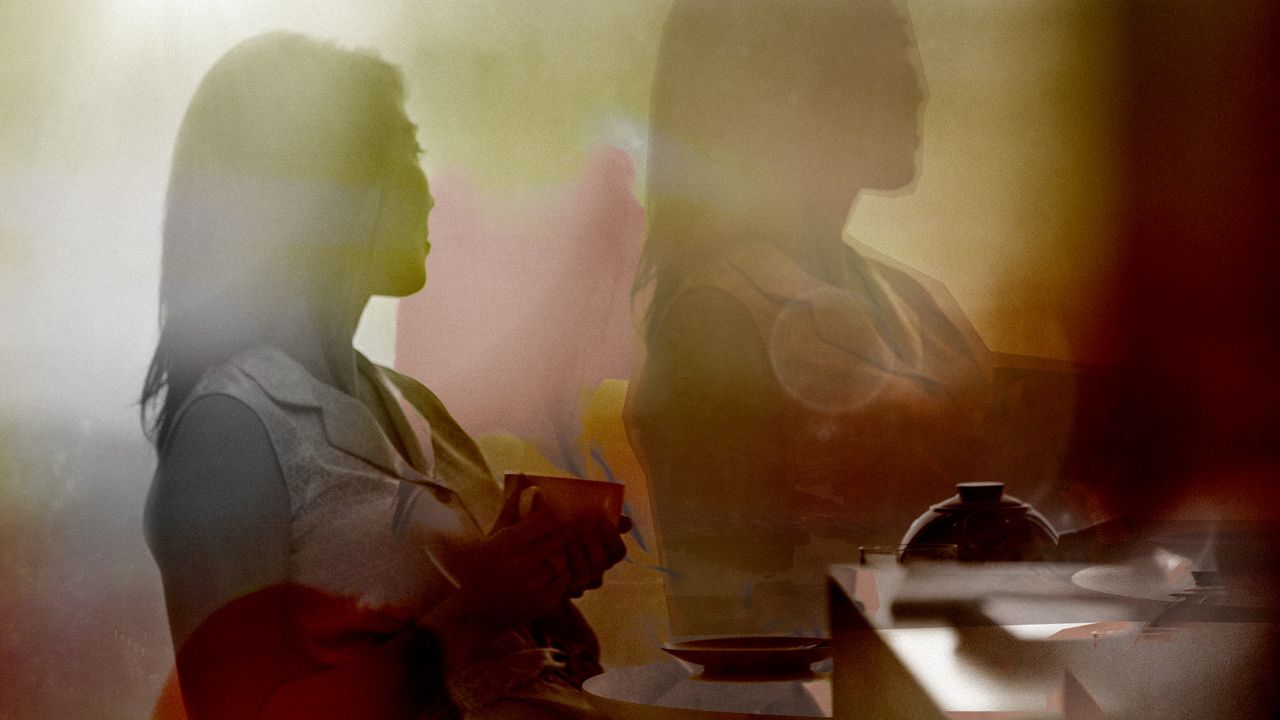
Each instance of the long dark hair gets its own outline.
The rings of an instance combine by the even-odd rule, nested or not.
[[[724,224],[725,217],[742,219],[753,200],[779,180],[769,174],[789,154],[822,153],[823,143],[836,136],[860,138],[857,123],[882,99],[886,59],[902,56],[900,35],[884,30],[905,26],[905,12],[892,0],[736,0],[675,0],[664,27],[652,90],[646,196],[648,231],[632,293],[634,302],[647,304],[644,320],[650,338],[688,270],[734,244],[763,237],[744,237],[740,224]],[[787,247],[787,254],[805,253],[805,248]]]
[[[140,395],[143,430],[159,449],[167,441],[177,410],[207,369],[240,351],[269,340],[271,313],[283,303],[309,302],[334,264],[342,262],[344,245],[359,236],[356,223],[365,222],[368,192],[384,175],[397,125],[403,123],[403,79],[397,68],[370,54],[352,51],[295,34],[271,33],[242,42],[219,59],[203,78],[185,114],[176,143],[166,200],[159,302],[159,340]]]

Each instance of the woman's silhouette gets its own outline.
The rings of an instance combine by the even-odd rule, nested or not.
[[[858,543],[897,542],[910,522],[929,502],[946,496],[964,464],[957,461],[981,414],[988,372],[985,347],[939,284],[844,240],[843,230],[851,205],[862,190],[897,190],[913,181],[924,93],[908,17],[890,0],[852,2],[757,0],[728,4],[704,0],[676,0],[665,28],[653,92],[648,194],[649,227],[635,294],[646,301],[646,361],[629,398],[628,430],[649,476],[663,561],[672,572],[667,594],[676,633],[808,630],[823,625],[821,583],[826,563],[855,557]]]
[[[426,387],[365,359],[350,345],[357,321],[371,294],[406,296],[423,287],[430,199],[413,127],[403,111],[403,84],[398,70],[377,58],[290,34],[269,34],[244,42],[222,57],[203,79],[186,113],[176,146],[164,225],[160,336],[142,398],[160,460],[147,507],[147,537],[162,574],[182,693],[189,716],[202,718],[563,717],[590,713],[576,685],[597,669],[595,638],[566,600],[599,583],[601,574],[624,552],[615,527],[601,516],[565,522],[538,508],[519,518],[471,441]]]

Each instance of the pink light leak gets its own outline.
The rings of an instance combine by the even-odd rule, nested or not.
[[[630,289],[644,236],[644,212],[634,195],[635,170],[630,156],[615,147],[603,146],[591,151],[581,172],[572,181],[536,191],[509,195],[482,192],[456,170],[441,171],[431,181],[437,205],[430,218],[431,251],[426,289],[399,303],[395,363],[398,370],[421,379],[440,396],[457,420],[472,435],[507,433],[536,443],[554,463],[571,463],[565,452],[580,435],[580,408],[585,394],[607,378],[629,378],[635,353],[630,307]]]

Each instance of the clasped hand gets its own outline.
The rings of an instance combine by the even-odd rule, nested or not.
[[[494,530],[485,540],[468,549],[463,555],[455,573],[460,586],[457,594],[473,617],[480,617],[496,627],[511,627],[554,612],[568,599],[580,597],[586,590],[600,587],[604,572],[621,560],[627,552],[619,534],[630,530],[631,522],[626,518],[616,525],[601,513],[584,513],[562,518],[546,506],[537,505],[523,518],[519,517],[517,496],[508,498]]]

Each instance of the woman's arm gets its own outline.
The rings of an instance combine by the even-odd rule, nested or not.
[[[748,310],[727,292],[702,288],[685,294],[664,314],[663,323],[653,335],[634,402],[634,438],[646,463],[664,548],[693,554],[728,568],[755,573],[777,572],[789,566],[794,539],[786,525],[786,483],[780,457],[785,431],[778,412],[782,404],[764,345]]]
[[[162,458],[149,500],[147,523],[149,540],[163,579],[181,687],[189,717],[202,719],[289,718],[412,717],[425,703],[430,678],[442,676],[435,644],[429,633],[412,627],[373,650],[341,665],[300,678],[289,662],[285,602],[320,601],[287,584],[290,508],[288,492],[267,433],[258,417],[246,405],[226,395],[199,399],[184,413]]]

